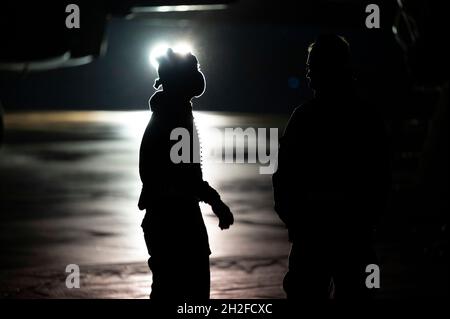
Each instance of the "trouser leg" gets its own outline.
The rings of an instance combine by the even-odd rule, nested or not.
[[[151,299],[162,299],[199,300],[204,300],[209,299],[210,293],[210,275],[209,254],[205,253],[195,253],[185,251],[166,249],[169,247],[176,247],[173,244],[167,245],[151,243],[149,233],[144,231],[144,236],[150,257],[148,261],[149,268],[152,272],[152,291],[150,295]]]
[[[331,275],[325,252],[319,247],[294,242],[292,246],[289,258],[289,269],[284,279],[283,285],[288,299],[315,300],[328,300],[330,292],[330,283]]]
[[[335,247],[333,250],[335,253],[333,257],[333,277],[335,285],[335,296],[336,300],[355,300],[368,299],[373,296],[374,290],[369,289],[366,285],[366,278],[369,274],[365,272],[366,268],[369,264],[377,264],[376,254],[370,241],[360,237],[349,243],[342,243],[342,247]]]

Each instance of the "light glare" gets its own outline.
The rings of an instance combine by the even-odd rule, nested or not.
[[[177,53],[184,54],[193,53],[193,51],[192,46],[188,43],[184,42],[180,42],[172,46],[166,43],[160,43],[153,47],[150,52],[149,57],[149,61],[152,66],[157,69],[158,67],[158,63],[157,58],[165,54],[170,47],[173,51]]]

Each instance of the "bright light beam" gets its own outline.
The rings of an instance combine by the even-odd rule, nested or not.
[[[158,63],[157,58],[165,54],[170,46],[168,44],[164,43],[160,43],[151,49],[149,56],[149,61],[152,66],[157,69],[158,67]]]
[[[167,49],[172,48],[173,51],[177,53],[184,54],[193,53],[193,51],[192,47],[189,43],[183,42],[179,42],[172,46],[166,43],[160,43],[155,46],[150,50],[149,59],[150,64],[156,69],[158,68],[158,63],[157,58],[163,55],[167,52]]]
[[[183,54],[193,53],[192,47],[190,44],[183,42],[182,43],[178,43],[173,47],[173,51],[178,53]]]

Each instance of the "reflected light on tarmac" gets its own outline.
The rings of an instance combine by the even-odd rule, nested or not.
[[[195,124],[196,124],[200,137],[203,152],[209,152],[212,148],[217,147],[217,144],[221,142],[221,136],[218,135],[218,131],[214,129],[233,125],[234,124],[223,115],[206,112],[198,112],[194,111]],[[119,125],[120,125],[120,135],[126,138],[137,139],[140,141],[151,116],[151,112],[147,111],[131,111],[129,112],[117,112],[121,114],[114,115],[108,114],[108,120]],[[103,114],[100,114],[103,119],[107,120]]]
[[[11,228],[6,236],[14,237],[23,232],[22,228],[32,229],[33,245],[26,245],[28,255],[33,256],[51,244],[52,255],[40,255],[43,262],[76,263],[107,263],[137,261],[146,261],[147,255],[140,224],[144,213],[138,211],[137,204],[141,185],[138,173],[139,148],[144,131],[151,116],[150,110],[140,111],[63,111],[8,113],[5,117],[6,140],[0,160],[0,172],[10,172],[9,179],[4,179],[4,190],[8,183],[25,183],[14,191],[4,194],[4,202],[10,211],[11,218],[17,218],[25,213],[41,217],[31,219],[16,229]],[[285,250],[284,234],[273,211],[270,176],[258,174],[257,165],[245,164],[224,164],[205,157],[202,162],[204,177],[218,192],[235,213],[236,223],[230,230],[222,231],[217,227],[217,218],[213,215],[209,206],[201,204],[214,257],[243,255],[250,256],[264,255],[268,248],[275,255]],[[197,111],[194,115],[204,154],[221,145],[221,132],[224,128],[250,125],[266,127],[273,123],[273,118],[250,115]],[[15,206],[16,200],[21,200],[22,206]],[[48,215],[40,215],[44,207]]]

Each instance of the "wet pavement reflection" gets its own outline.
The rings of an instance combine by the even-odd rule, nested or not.
[[[5,143],[0,152],[0,228],[2,281],[6,282],[2,289],[4,294],[11,294],[7,289],[20,285],[13,279],[40,269],[46,273],[51,283],[53,275],[68,264],[89,265],[89,273],[95,277],[96,269],[114,268],[120,273],[123,269],[138,267],[137,274],[149,275],[141,265],[148,258],[140,225],[143,214],[136,206],[141,186],[138,173],[138,152],[141,138],[151,113],[146,111],[114,112],[31,112],[7,114],[5,120]],[[235,214],[236,223],[229,231],[222,231],[217,227],[218,221],[207,205],[201,205],[209,234],[212,256],[213,296],[233,296],[227,289],[227,277],[249,267],[257,268],[261,265],[276,266],[276,280],[280,280],[284,271],[284,262],[289,250],[286,232],[273,210],[271,175],[259,175],[259,164],[224,164],[214,157],[221,143],[216,130],[228,127],[281,127],[287,119],[279,116],[194,112],[200,136],[203,156],[202,165],[205,177],[219,192]],[[107,279],[108,288],[103,295],[89,290],[79,291],[83,297],[141,297],[149,283],[139,283],[134,291],[132,282],[122,291]],[[268,285],[276,290],[275,296],[282,296],[281,288],[272,283]],[[259,286],[258,282],[250,282],[254,276],[248,276],[248,287]],[[71,296],[62,289],[58,296]],[[275,293],[261,294],[268,298]],[[94,281],[86,281],[87,286]]]

